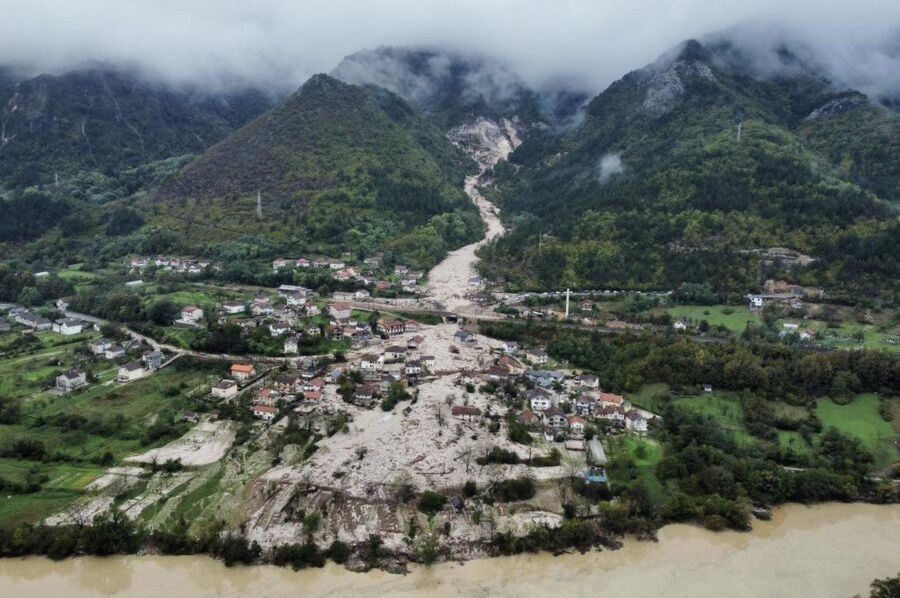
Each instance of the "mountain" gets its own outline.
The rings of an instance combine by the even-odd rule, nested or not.
[[[461,125],[471,124],[478,118],[499,122],[507,120],[517,123],[521,131],[540,123],[551,124],[562,122],[572,117],[587,98],[582,92],[564,87],[535,91],[506,64],[483,56],[430,48],[381,47],[355,53],[345,58],[332,72],[332,76],[353,84],[379,86],[394,92],[428,116],[445,130]]]
[[[113,171],[186,153],[199,153],[273,105],[273,99],[259,90],[245,89],[220,93],[209,93],[195,89],[179,89],[146,80],[131,72],[110,67],[96,66],[59,75],[17,76],[8,70],[0,71],[0,188],[19,187],[52,181],[84,170]]]
[[[396,95],[382,88],[351,85],[326,75],[315,75],[281,104],[257,118],[199,156],[180,173],[164,183],[148,207],[157,222],[176,229],[186,229],[189,240],[215,242],[250,235],[301,250],[335,251],[351,248],[361,252],[389,248],[420,265],[430,264],[447,250],[477,238],[481,226],[476,211],[462,191],[465,172],[474,166],[437,128]],[[261,217],[257,216],[257,200],[261,203]]]
[[[777,53],[782,68],[763,76],[733,47],[689,41],[648,67],[629,73],[593,99],[587,106],[583,123],[576,130],[560,135],[550,130],[528,138],[497,171],[498,185],[492,197],[517,224],[512,233],[484,251],[484,273],[505,274],[524,287],[576,287],[676,288],[685,283],[708,283],[721,294],[739,293],[758,288],[762,277],[780,276],[842,292],[897,292],[900,258],[894,239],[900,230],[890,202],[898,200],[897,116],[851,90],[841,90],[786,50]],[[761,264],[758,251],[782,245],[818,258],[811,265],[788,272],[776,265]],[[538,235],[549,231],[553,237],[538,250]]]

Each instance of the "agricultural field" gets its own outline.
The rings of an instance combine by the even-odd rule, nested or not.
[[[739,333],[745,329],[748,323],[761,324],[762,320],[759,315],[745,306],[718,305],[704,306],[679,305],[668,308],[667,311],[673,320],[684,319],[695,324],[705,319],[711,326],[723,326],[732,332]]]
[[[840,405],[829,399],[822,399],[817,402],[816,414],[825,428],[832,427],[860,439],[863,443],[874,455],[878,466],[886,466],[900,460],[900,452],[896,447],[898,432],[893,423],[884,421],[879,413],[879,397],[873,394],[859,394],[848,405]],[[892,398],[890,400],[895,412],[900,399]]]
[[[78,498],[87,484],[103,474],[104,468],[122,461],[125,457],[165,443],[182,434],[191,426],[180,417],[187,411],[202,411],[205,407],[198,398],[212,381],[225,371],[224,365],[181,359],[147,377],[125,385],[96,383],[86,389],[63,396],[39,394],[20,402],[17,412],[4,412],[4,423],[0,424],[0,484],[16,489],[4,491],[5,498],[0,498],[0,526],[4,527],[23,522],[36,522]]]

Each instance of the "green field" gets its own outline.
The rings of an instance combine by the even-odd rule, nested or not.
[[[742,332],[746,327],[748,323],[760,324],[761,320],[758,314],[754,313],[747,306],[727,306],[723,305],[701,306],[680,305],[672,307],[667,310],[673,320],[686,319],[695,323],[705,320],[712,326],[723,326],[733,332]]]
[[[900,453],[893,444],[898,435],[892,424],[881,419],[878,411],[879,403],[878,397],[873,394],[860,394],[849,405],[839,405],[828,399],[818,400],[816,414],[825,428],[833,427],[847,434],[859,438],[875,457],[877,466],[884,466],[900,460]],[[894,398],[893,403],[900,402],[900,399]]]

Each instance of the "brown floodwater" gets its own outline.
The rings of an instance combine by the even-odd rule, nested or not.
[[[639,542],[630,538],[622,550],[558,556],[540,554],[416,568],[406,577],[379,572],[351,573],[335,565],[297,572],[268,566],[227,568],[208,557],[87,557],[55,562],[36,557],[0,560],[0,596],[42,597],[161,596],[174,598],[212,596],[272,597],[293,596],[511,596],[522,598],[543,596],[686,597],[789,597],[804,596],[848,598],[858,593],[866,595],[871,579],[900,573],[900,506],[826,504],[812,507],[790,505],[778,510],[771,522],[756,522],[753,533],[712,533],[689,525],[671,525],[660,530],[658,543]]]

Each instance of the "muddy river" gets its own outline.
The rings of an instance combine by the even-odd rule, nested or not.
[[[518,598],[545,596],[684,597],[789,597],[804,596],[848,598],[858,593],[866,595],[870,580],[900,572],[900,506],[883,506],[831,504],[812,507],[793,505],[780,509],[771,522],[757,522],[753,533],[712,533],[687,525],[671,525],[660,531],[658,543],[644,543],[629,539],[621,551],[555,556],[543,554],[416,568],[407,576],[398,576],[380,572],[352,573],[336,566],[298,572],[272,567],[227,567],[206,557],[137,557],[81,558],[55,562],[40,558],[0,560],[0,596],[58,597],[94,597],[111,595],[185,597],[214,596],[355,596],[514,596]]]

